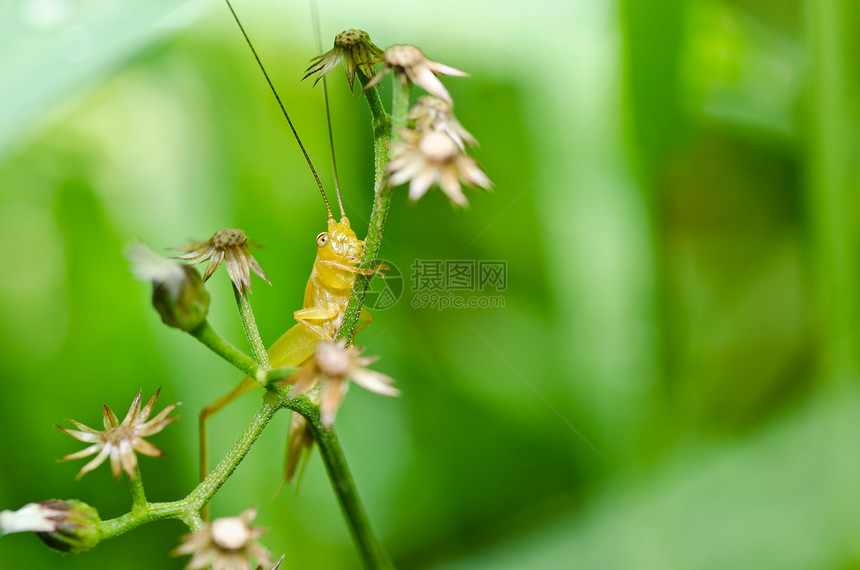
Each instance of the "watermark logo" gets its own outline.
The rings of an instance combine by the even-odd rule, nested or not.
[[[404,289],[404,280],[402,274],[397,266],[390,261],[382,259],[376,260],[376,265],[384,264],[389,267],[385,272],[385,277],[372,279],[365,297],[364,305],[371,310],[384,310],[392,307],[401,299]]]

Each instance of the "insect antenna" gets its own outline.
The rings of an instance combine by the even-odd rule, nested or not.
[[[309,167],[318,186],[326,207],[329,219],[332,219],[332,214],[328,200],[320,179],[304,146],[274,85],[269,76],[259,56],[232,5],[230,0],[225,0],[228,7],[241,32],[270,88],[288,124]]]
[[[333,133],[326,77],[323,75],[322,77],[326,116],[331,155],[333,174],[333,179],[341,217],[345,217],[345,213],[340,192],[333,137]],[[315,39],[317,44],[317,48],[320,53],[323,53],[323,48],[321,40],[321,32],[320,21],[317,3],[315,0],[311,0],[311,5],[312,17],[314,24]]]

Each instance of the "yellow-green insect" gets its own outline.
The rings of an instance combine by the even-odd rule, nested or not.
[[[340,222],[336,222],[329,211],[328,230],[316,237],[317,254],[305,291],[303,306],[293,314],[297,324],[285,332],[271,347],[268,351],[272,367],[288,367],[299,366],[312,357],[318,343],[332,341],[340,325],[357,274],[370,274],[381,271],[385,266],[380,266],[367,270],[357,268],[365,243],[357,238],[346,216],[342,216]],[[199,419],[200,441],[200,477],[204,479],[208,471],[206,452],[206,420],[238,397],[254,389],[259,383],[248,375],[226,395],[201,411]],[[366,309],[362,309],[356,332],[368,325],[373,318]]]
[[[229,8],[279,104],[317,183],[328,214],[327,230],[316,236],[317,255],[305,291],[302,308],[292,314],[298,323],[285,332],[268,350],[271,366],[276,368],[299,366],[313,356],[316,346],[321,342],[332,342],[340,326],[357,274],[368,275],[381,272],[386,266],[377,266],[371,269],[357,268],[364,250],[364,241],[358,239],[344,213],[339,187],[335,184],[341,216],[340,223],[334,219],[327,197],[318,176],[282,102],[230,2],[226,0]],[[206,454],[206,420],[230,402],[258,386],[257,380],[247,376],[229,393],[201,411],[199,419],[200,441],[200,469],[201,481],[208,472]],[[368,325],[372,319],[369,312],[362,308],[356,332]]]

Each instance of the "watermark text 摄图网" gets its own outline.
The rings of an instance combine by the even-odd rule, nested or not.
[[[411,266],[408,280],[412,294],[411,306],[416,309],[428,308],[437,310],[456,309],[496,309],[505,307],[505,298],[499,294],[507,290],[507,262],[503,260],[445,259],[415,259]],[[366,295],[365,306],[372,310],[383,310],[393,307],[403,295],[407,278],[393,262],[380,259],[375,264],[387,266],[384,279],[373,279]]]
[[[489,294],[504,292],[507,288],[507,262],[503,260],[476,260],[472,259],[446,260],[417,259],[412,263],[410,280],[411,290],[414,294],[411,302],[412,308],[429,308],[438,310],[455,309],[469,309],[504,308],[504,296]]]

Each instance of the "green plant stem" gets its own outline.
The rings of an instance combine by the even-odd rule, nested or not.
[[[147,522],[171,518],[180,519],[193,530],[199,529],[203,523],[199,514],[202,509],[233,472],[250,450],[276,412],[284,406],[284,400],[272,392],[266,392],[262,405],[242,435],[230,451],[207,477],[186,497],[178,501],[162,503],[149,503],[145,501],[130,512],[117,518],[101,522],[101,531],[102,539],[113,538]]]
[[[389,149],[392,133],[399,128],[405,127],[411,84],[395,80],[394,85],[392,116],[388,116],[384,109],[376,87],[366,90],[365,94],[372,116],[374,143],[374,201],[362,258],[357,267],[368,270],[375,265],[381,244],[384,227],[392,195],[392,188],[388,185],[385,171],[390,155]],[[335,338],[352,340],[372,275],[357,275],[344,315],[343,322]]]
[[[244,331],[252,350],[255,360],[260,367],[267,369],[271,368],[269,357],[265,346],[260,336],[256,323],[255,318],[249,297],[250,293],[244,294],[235,287],[233,287],[240,316]]]
[[[149,522],[167,519],[181,519],[191,528],[189,523],[191,515],[185,500],[162,503],[148,503],[143,507],[116,518],[100,522],[101,540],[113,538]]]
[[[201,325],[188,332],[215,353],[247,375],[257,378],[262,371],[255,361],[239,350],[221,336],[209,325],[208,321],[204,321]]]
[[[394,135],[397,136],[397,130],[406,126],[406,120],[409,107],[409,102],[412,83],[410,80],[402,81],[395,73],[395,79],[393,82],[392,121],[392,130]]]
[[[373,531],[348,467],[345,456],[333,429],[320,425],[319,408],[303,397],[291,399],[287,406],[300,413],[307,419],[313,431],[334,490],[337,496],[365,568],[391,568],[391,563]],[[368,269],[375,265],[382,239],[384,226],[392,195],[392,190],[386,179],[386,168],[389,158],[389,144],[394,130],[405,127],[411,83],[394,80],[392,120],[385,112],[375,87],[364,92],[373,117],[375,197],[362,258],[358,267]],[[336,337],[351,340],[359,320],[359,316],[372,275],[367,276],[357,275],[345,312],[344,318]]]
[[[189,528],[192,531],[197,531],[201,529],[206,524],[200,514],[196,512],[192,512],[187,514],[182,520]]]
[[[133,478],[129,478],[129,484],[132,497],[132,510],[146,505],[147,501],[142,481],[139,463],[135,468],[135,472],[136,476]]]
[[[333,427],[326,427],[321,424],[319,411],[319,407],[304,396],[299,396],[286,402],[286,406],[292,410],[301,414],[307,419],[319,448],[325,467],[357,548],[364,567],[370,569],[394,568],[381,544],[375,536],[365,509],[359,496],[342,448]]]
[[[391,119],[385,109],[377,88],[375,86],[365,91],[365,97],[373,119],[371,123],[374,140],[374,191],[377,195],[385,178],[385,170],[389,157],[388,152],[391,129]],[[367,79],[360,75],[362,84],[366,84]]]
[[[848,0],[807,0],[805,16],[808,27],[808,51],[811,55],[808,128],[806,141],[807,183],[807,206],[814,267],[816,304],[820,315],[821,348],[820,377],[833,385],[853,383],[860,369],[860,295],[860,259],[857,245],[858,203],[856,181],[851,179],[852,168],[856,165],[856,156],[852,156],[852,141],[857,135],[852,130],[852,113],[851,56],[856,47],[852,42],[852,3]]]
[[[273,382],[284,379],[292,375],[298,371],[300,367],[279,367],[268,370],[265,377],[265,382],[267,385]]]
[[[234,446],[215,468],[192,492],[188,497],[197,512],[208,502],[244,458],[277,411],[284,403],[274,392],[266,392],[263,398],[263,403],[245,431]]]

